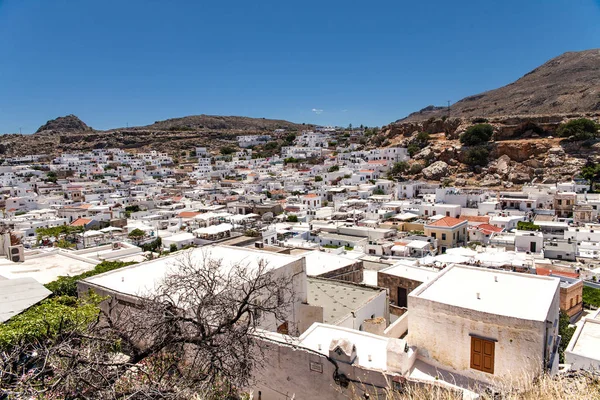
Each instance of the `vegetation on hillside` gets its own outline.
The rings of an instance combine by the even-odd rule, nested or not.
[[[470,146],[475,146],[483,144],[489,142],[492,137],[494,132],[492,126],[488,124],[477,124],[468,128],[465,132],[460,135],[460,141],[463,145]]]
[[[600,124],[597,123],[589,119],[582,118],[572,120],[560,125],[557,130],[557,136],[569,138],[575,141],[581,141],[598,138],[598,130],[600,130]]]

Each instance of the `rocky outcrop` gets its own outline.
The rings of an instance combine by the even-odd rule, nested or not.
[[[63,117],[59,117],[55,119],[47,121],[47,123],[41,126],[36,132],[36,134],[44,132],[68,133],[73,132],[87,132],[92,131],[92,128],[88,126],[76,116],[71,114]]]
[[[448,168],[448,164],[443,161],[436,161],[436,162],[422,170],[423,177],[429,180],[439,180],[447,176],[449,171]]]

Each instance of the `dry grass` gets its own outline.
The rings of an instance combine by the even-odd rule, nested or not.
[[[494,392],[485,390],[473,389],[472,392],[477,393],[483,400],[541,400],[595,400],[600,399],[600,373],[572,372],[551,377],[545,376],[538,379],[523,389],[505,388]],[[463,400],[463,394],[437,385],[408,385],[402,393],[389,390],[384,396],[370,396],[370,399],[385,400]],[[365,398],[362,396],[356,396],[356,400]]]

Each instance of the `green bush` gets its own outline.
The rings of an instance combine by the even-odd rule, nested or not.
[[[591,287],[585,286],[583,288],[583,301],[585,305],[589,306],[600,307],[600,289],[596,289]]]
[[[169,249],[170,252],[173,253],[179,250],[178,249],[178,248],[176,244],[175,243],[171,243]]]
[[[339,165],[335,165],[331,166],[328,170],[328,172],[334,172],[339,171],[340,168]]]
[[[420,164],[416,163],[411,166],[409,172],[411,174],[416,174],[421,173],[424,167]]]
[[[540,226],[536,225],[532,222],[519,221],[517,224],[517,230],[534,231],[540,231]]]
[[[271,141],[271,142],[266,143],[264,147],[267,150],[274,150],[279,148],[279,144],[275,141]]]
[[[466,150],[465,153],[465,163],[471,166],[475,166],[477,165],[482,166],[488,163],[489,152],[486,148],[482,147],[474,147]]]
[[[460,135],[460,142],[465,145],[470,146],[474,146],[482,144],[488,142],[492,138],[493,132],[493,127],[488,124],[477,124],[468,128],[464,133]]]
[[[69,331],[84,331],[90,323],[98,318],[99,310],[98,305],[103,299],[91,293],[86,299],[79,299],[69,296],[59,296],[44,300],[39,305],[32,307],[20,314],[13,317],[7,322],[0,325],[0,349],[32,341],[39,341],[54,337],[62,332]]]
[[[231,147],[227,146],[225,146],[220,148],[220,153],[223,155],[229,155],[234,153],[235,151],[235,149]]]
[[[298,222],[298,217],[295,215],[288,215],[287,220],[287,222],[291,222],[296,223]]]
[[[117,269],[130,265],[135,264],[135,262],[105,261],[104,261],[97,265],[96,265],[94,269],[75,276],[61,276],[57,279],[45,285],[45,287],[57,296],[77,296],[77,287],[76,285],[77,281],[99,274]]]
[[[600,129],[600,125],[593,121],[585,118],[579,118],[560,125],[557,130],[557,135],[561,137],[569,137],[576,141],[580,141],[592,139],[596,138],[598,135],[598,130]]]
[[[420,152],[422,148],[417,144],[412,143],[408,145],[407,149],[408,153],[411,157]]]
[[[323,181],[323,178],[320,176],[315,176],[314,180],[316,181],[314,182],[319,182]]]
[[[420,132],[416,135],[415,139],[417,142],[422,143],[427,143],[430,139],[430,135],[426,132]]]
[[[561,336],[561,340],[559,348],[559,362],[564,364],[564,353],[572,337],[575,332],[576,328],[569,325],[570,324],[568,315],[563,311],[561,309],[559,319],[559,335]]]

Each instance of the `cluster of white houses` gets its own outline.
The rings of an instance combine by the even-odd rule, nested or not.
[[[155,152],[133,154],[116,148],[64,155],[44,162],[44,155],[8,160],[0,168],[0,226],[0,286],[18,293],[65,275],[78,275],[105,260],[137,261],[133,265],[79,281],[82,292],[90,288],[125,302],[157,286],[184,252],[190,252],[192,259],[217,258],[224,261],[223,268],[238,262],[268,262],[271,274],[293,274],[294,305],[284,321],[263,320],[256,335],[270,361],[257,370],[251,390],[258,399],[313,398],[345,398],[351,393],[374,395],[412,383],[430,383],[465,390],[508,382],[519,385],[544,373],[556,373],[559,368],[559,309],[579,326],[564,356],[571,368],[600,368],[600,317],[583,309],[583,286],[599,289],[600,226],[599,217],[600,196],[589,192],[589,185],[581,181],[525,186],[520,191],[499,191],[476,188],[444,187],[436,183],[385,179],[394,164],[408,159],[407,150],[395,147],[364,150],[352,145],[330,152],[331,131],[324,129],[299,135],[293,145],[282,148],[282,154],[269,158],[255,158],[251,147],[272,139],[265,136],[238,137],[240,151],[227,156],[214,156],[205,148],[197,148],[177,165],[169,155]],[[44,236],[40,228],[79,226],[80,232],[62,237]],[[1,323],[27,307],[27,301],[0,307]],[[140,245],[153,243],[155,255],[151,261]],[[323,161],[314,165],[301,162],[313,156]],[[29,306],[49,295],[41,290]]]

